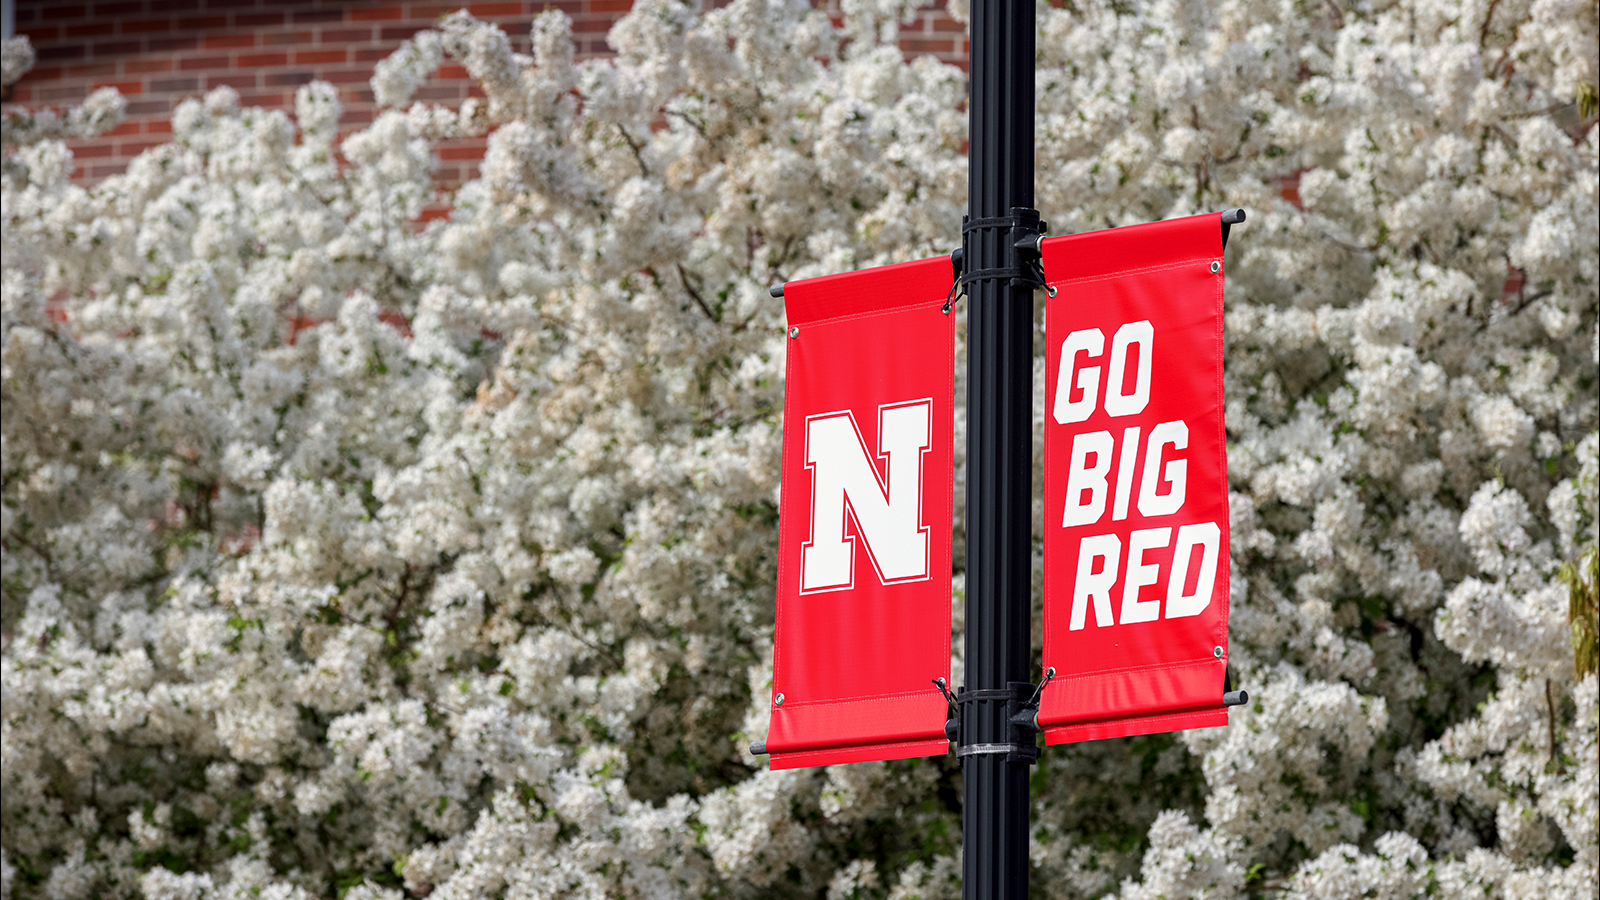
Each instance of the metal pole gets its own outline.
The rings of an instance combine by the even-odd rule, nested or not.
[[[966,521],[965,696],[961,705],[958,748],[963,769],[963,895],[966,900],[1025,900],[1028,893],[1029,780],[1033,731],[1011,722],[1027,698],[1031,671],[1032,367],[1033,289],[1002,277],[980,278],[969,285],[968,338],[968,431]],[[969,111],[969,217],[972,222],[1026,212],[1033,214],[1035,23],[1034,0],[973,0],[971,7],[971,71]],[[988,226],[963,235],[964,266],[969,273],[1018,265],[1014,230]],[[1026,754],[1004,749],[1023,743],[1030,749]]]

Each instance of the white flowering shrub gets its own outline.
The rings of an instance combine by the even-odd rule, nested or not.
[[[463,898],[746,896],[935,898],[959,895],[959,769],[948,759],[772,772],[743,748],[766,728],[784,341],[769,283],[950,251],[965,203],[963,73],[895,49],[896,25],[917,3],[844,0],[842,27],[796,0],[740,0],[717,10],[645,0],[610,33],[615,59],[575,63],[567,18],[544,13],[525,58],[497,28],[454,14],[377,66],[372,89],[389,111],[341,142],[334,89],[308,84],[293,113],[242,108],[227,88],[177,110],[173,138],[96,187],[75,186],[63,139],[115,125],[121,100],[105,93],[64,114],[7,110],[3,166],[3,565],[2,897]],[[1240,206],[1251,211],[1229,250],[1227,389],[1234,548],[1232,661],[1255,698],[1222,729],[1051,748],[1034,776],[1034,887],[1040,897],[1593,897],[1599,860],[1596,675],[1575,673],[1566,564],[1595,544],[1597,497],[1597,250],[1596,7],[1588,2],[1105,4],[1039,8],[1038,205],[1061,232]],[[436,140],[488,133],[482,176],[453,191],[449,218],[424,224]],[[453,110],[410,101],[446,58],[465,66],[486,95]],[[5,45],[8,84],[32,63],[25,43]]]

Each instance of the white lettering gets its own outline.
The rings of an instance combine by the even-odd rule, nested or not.
[[[1141,428],[1137,425],[1124,430],[1120,448],[1112,519],[1119,522],[1127,517]]]
[[[1167,619],[1196,616],[1205,610],[1211,602],[1219,558],[1220,528],[1215,522],[1201,522],[1180,527],[1177,534],[1172,573],[1168,585],[1165,613]],[[1197,545],[1202,551],[1194,594],[1184,594],[1187,583],[1192,551]]]
[[[1117,578],[1121,552],[1121,540],[1114,534],[1084,537],[1080,543],[1076,578],[1074,582],[1069,631],[1084,629],[1088,600],[1093,602],[1097,628],[1116,624],[1111,611],[1110,594]],[[1094,572],[1094,563],[1098,558],[1103,564],[1099,572]]]
[[[1144,410],[1150,399],[1153,337],[1153,325],[1147,320],[1123,324],[1114,335],[1106,390],[1105,409],[1109,416],[1116,417],[1137,414]],[[1131,346],[1138,346],[1138,365],[1133,393],[1122,394],[1128,353]]]
[[[1127,567],[1122,594],[1120,624],[1155,621],[1160,617],[1160,598],[1143,601],[1138,600],[1141,588],[1158,583],[1159,564],[1145,564],[1143,560],[1145,551],[1167,547],[1173,529],[1166,527],[1154,529],[1134,530],[1129,537]]]
[[[1090,359],[1100,356],[1104,349],[1104,335],[1098,328],[1071,332],[1063,342],[1059,363],[1053,415],[1058,424],[1068,424],[1087,420],[1098,405],[1100,366],[1093,366],[1076,369],[1078,352],[1085,352]],[[1070,398],[1075,370],[1077,374],[1077,386],[1082,392],[1079,400],[1073,402]]]
[[[931,445],[931,399],[879,407],[879,457],[887,457],[887,483],[870,457],[850,410],[810,417],[806,420],[806,461],[812,472],[812,539],[802,546],[801,592],[842,590],[853,586],[855,537],[845,534],[847,516],[853,516],[856,536],[861,538],[883,584],[927,579],[929,570],[927,529],[921,525],[923,456]]]
[[[1181,420],[1159,423],[1151,429],[1146,449],[1138,508],[1142,515],[1148,517],[1167,515],[1177,512],[1184,504],[1186,487],[1186,459],[1174,459],[1166,462],[1165,479],[1171,486],[1170,492],[1162,496],[1156,493],[1160,476],[1163,447],[1169,444],[1179,450],[1187,449],[1188,431],[1186,423]]]
[[[1105,508],[1108,487],[1106,475],[1110,467],[1113,442],[1109,430],[1075,434],[1072,447],[1062,525],[1066,527],[1091,524],[1099,520]],[[1093,467],[1086,466],[1086,460],[1092,454],[1095,458]],[[1085,493],[1090,495],[1086,503],[1082,497]]]

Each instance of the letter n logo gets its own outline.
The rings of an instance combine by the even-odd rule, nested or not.
[[[878,457],[887,459],[886,479],[870,455],[852,413],[847,410],[811,416],[806,419],[806,465],[812,474],[812,500],[811,539],[802,545],[801,594],[853,588],[856,537],[860,538],[882,584],[922,581],[929,577],[929,535],[922,518],[924,456],[931,446],[930,430],[932,398],[879,406]],[[845,533],[847,516],[854,522],[853,535]]]

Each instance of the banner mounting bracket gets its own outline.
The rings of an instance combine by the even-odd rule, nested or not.
[[[1224,211],[1221,215],[1221,240],[1224,251],[1227,245],[1231,226],[1244,223],[1247,217],[1244,208],[1234,208]]]

